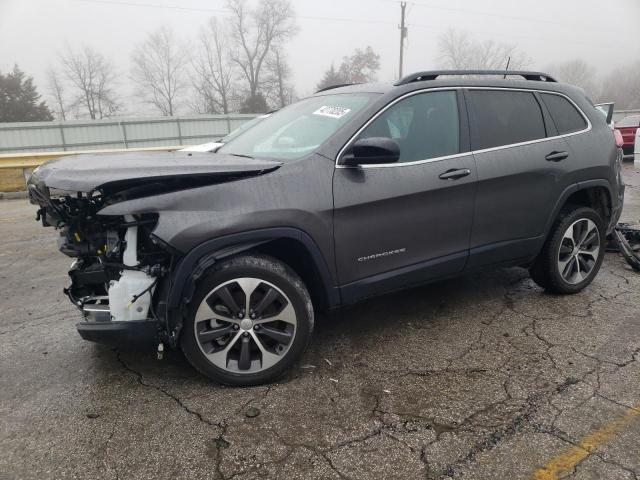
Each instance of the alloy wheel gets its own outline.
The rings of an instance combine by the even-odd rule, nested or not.
[[[270,282],[255,278],[238,278],[226,282],[216,287],[205,296],[199,306],[194,319],[195,324],[194,333],[199,347],[211,363],[217,367],[235,373],[255,373],[272,367],[283,358],[291,346],[296,333],[297,321],[295,310],[290,300],[284,292]]]
[[[596,225],[592,220],[583,218],[572,223],[564,233],[560,246],[558,254],[558,270],[565,281],[570,284],[577,284],[585,280],[595,267],[600,251],[600,234]]]

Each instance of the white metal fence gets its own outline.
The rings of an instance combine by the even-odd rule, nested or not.
[[[640,110],[620,110],[614,112],[613,119],[614,121],[618,121],[627,116],[634,115],[640,115]]]
[[[225,135],[256,115],[251,114],[234,114],[232,115],[202,115],[179,117],[168,117],[118,120],[112,119],[88,121],[0,123],[0,153],[88,150],[189,145],[209,142]],[[628,115],[640,114],[640,110],[615,111],[614,117],[616,121]]]
[[[0,123],[0,153],[52,151],[64,151],[188,145],[209,142],[225,135],[256,115],[251,114],[234,114],[232,115],[205,115],[135,119],[111,119],[87,121]]]

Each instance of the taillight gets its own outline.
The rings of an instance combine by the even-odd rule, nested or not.
[[[620,148],[621,147],[623,146],[624,142],[622,134],[618,129],[615,129],[614,131],[614,135],[616,146]]]

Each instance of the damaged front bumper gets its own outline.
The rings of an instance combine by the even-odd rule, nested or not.
[[[155,346],[160,342],[160,338],[158,334],[158,323],[154,320],[138,320],[136,321],[98,321],[100,322],[88,321],[81,322],[76,325],[79,334],[85,340],[105,345],[116,347],[122,347]]]
[[[154,312],[153,297],[157,284],[166,271],[161,264],[145,265],[139,257],[140,249],[138,233],[140,221],[129,215],[124,217],[126,228],[123,238],[114,243],[115,247],[120,253],[114,256],[93,258],[79,257],[73,263],[69,272],[71,285],[63,291],[83,315],[84,321],[77,324],[78,331],[83,339],[112,346],[158,344],[160,335],[159,330],[160,325]],[[63,248],[71,251],[78,248],[68,245],[69,234],[63,237]],[[106,245],[100,248],[111,251]]]
[[[77,331],[84,340],[114,347],[144,347],[157,345],[161,340],[159,323],[154,319],[147,319],[120,321],[115,320],[111,313],[108,296],[97,296],[78,298],[73,296],[73,279],[70,288],[65,288],[64,292],[75,306],[79,309],[85,320],[76,324]]]

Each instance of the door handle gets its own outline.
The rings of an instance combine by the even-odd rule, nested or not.
[[[554,151],[547,155],[545,158],[547,161],[551,161],[558,162],[563,160],[569,157],[568,153],[564,151]]]
[[[449,179],[452,180],[456,180],[463,177],[467,176],[471,173],[471,169],[465,168],[463,169],[452,169],[445,172],[439,175],[439,178],[445,180]]]

